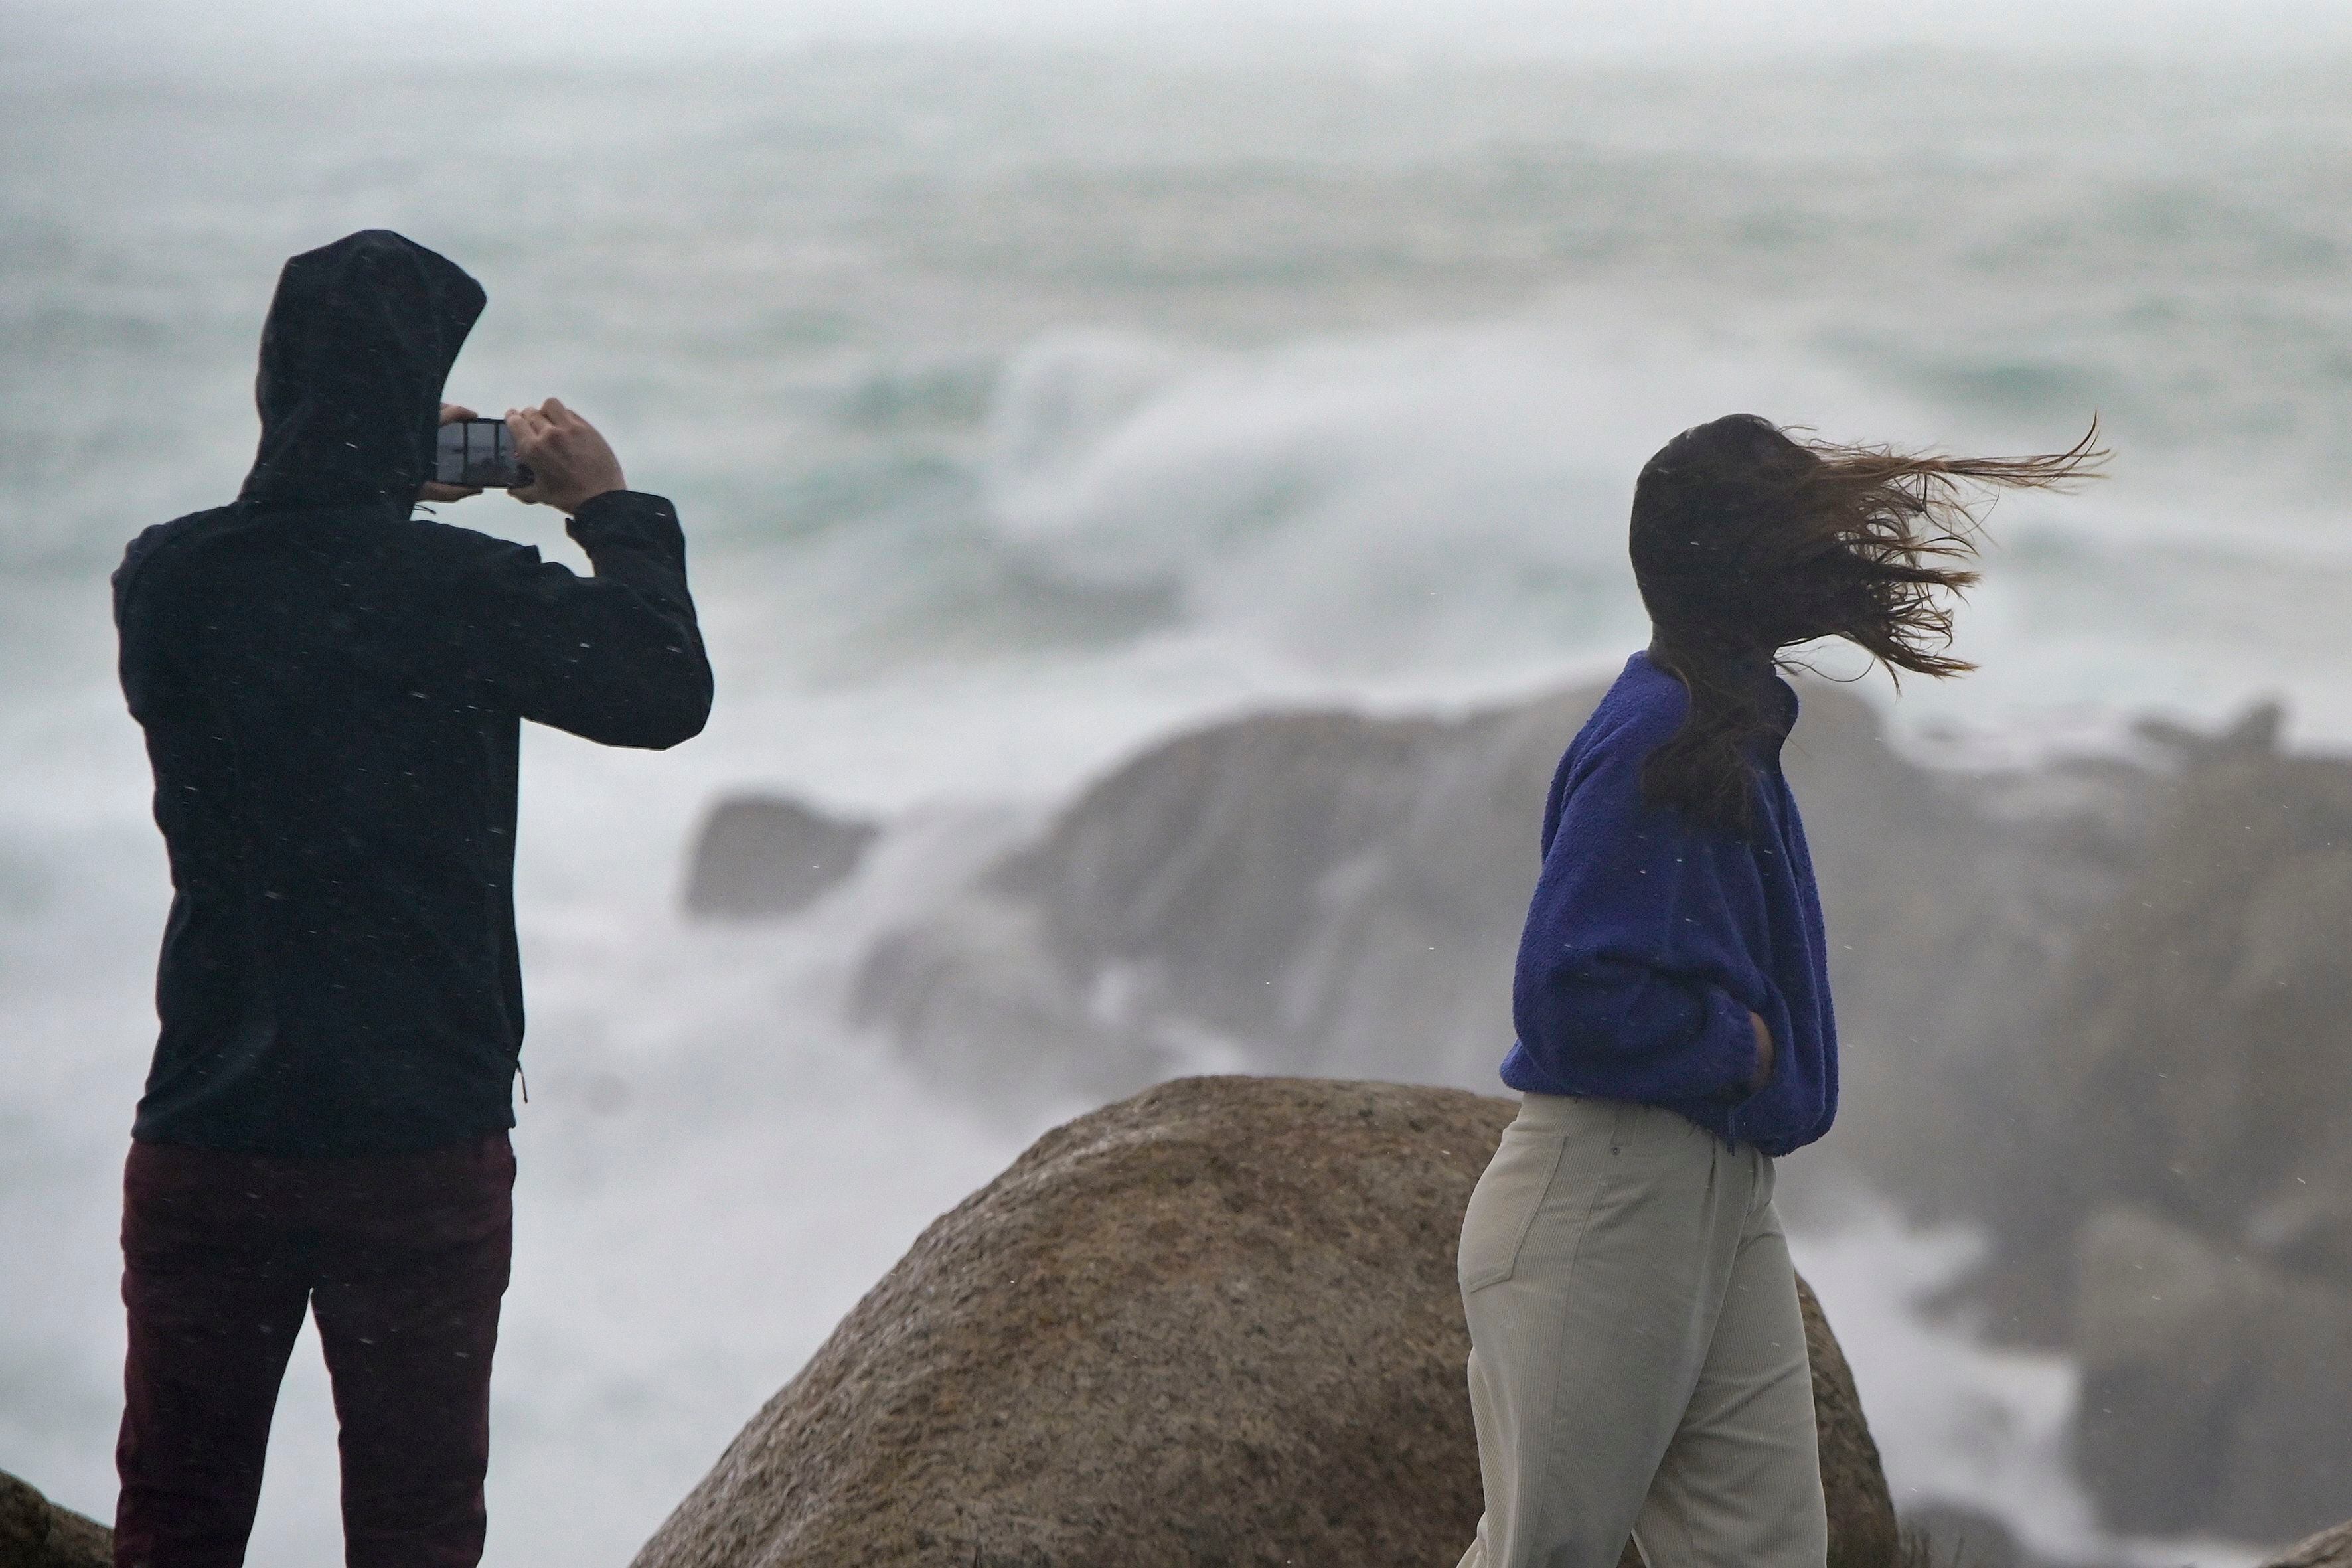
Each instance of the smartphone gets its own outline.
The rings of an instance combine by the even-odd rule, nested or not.
[[[520,488],[533,482],[531,470],[517,458],[508,423],[499,419],[473,419],[439,426],[435,479],[443,484],[488,488]]]

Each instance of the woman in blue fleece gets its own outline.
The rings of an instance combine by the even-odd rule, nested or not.
[[[1633,500],[1630,553],[1654,630],[1566,752],[1546,805],[1541,872],[1518,954],[1513,996],[1517,1038],[1501,1070],[1523,1104],[1468,1205],[1459,1255],[1486,1510],[1463,1568],[1613,1568],[1632,1535],[1653,1568],[1822,1568],[1828,1545],[1805,1338],[1788,1249],[1772,1203],[1774,1160],[1822,1136],[1837,1109],[1836,1049],[1821,913],[1804,834],[1779,756],[1798,707],[1775,662],[1792,645],[1843,637],[1895,669],[1947,677],[1969,667],[1948,654],[1950,592],[1969,583],[1968,487],[2052,487],[2091,471],[2093,437],[2065,454],[2013,459],[1948,459],[1801,444],[1756,416],[1731,416],[1683,433],[1643,468]]]

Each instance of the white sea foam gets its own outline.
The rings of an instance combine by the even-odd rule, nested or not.
[[[1981,1238],[1961,1228],[1915,1230],[1885,1205],[1864,1200],[1827,1225],[1792,1236],[1795,1260],[1822,1300],[1851,1364],[1900,1510],[1928,1504],[1955,1504],[2006,1521],[2028,1550],[2047,1560],[2163,1568],[2189,1561],[2217,1568],[2243,1568],[2263,1555],[2242,1544],[2219,1541],[2155,1541],[2119,1536],[2101,1527],[2074,1479],[2067,1436],[2081,1389],[2072,1359],[2053,1352],[1989,1348],[1965,1328],[1919,1310],[1981,1255]],[[1937,1539],[1936,1548],[1967,1559],[1967,1542]]]

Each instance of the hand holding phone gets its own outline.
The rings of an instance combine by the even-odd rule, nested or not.
[[[435,482],[477,494],[483,488],[513,488],[531,484],[533,473],[520,460],[509,425],[501,420],[477,418],[459,409],[467,417],[444,420],[438,430]]]
[[[430,474],[421,488],[420,499],[426,501],[453,502],[479,493],[481,487],[442,482],[438,476],[437,472]],[[477,417],[473,410],[460,405],[445,403],[440,405],[439,425],[445,429],[454,424],[471,420]]]
[[[513,436],[516,449],[533,478],[509,489],[517,500],[551,505],[570,515],[598,495],[628,488],[618,460],[609,444],[593,425],[552,397],[536,408],[509,409],[507,424]]]

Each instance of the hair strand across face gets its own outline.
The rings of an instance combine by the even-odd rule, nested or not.
[[[1691,710],[1681,729],[1648,758],[1642,776],[1645,798],[1723,831],[1744,832],[1750,821],[1756,747],[1786,726],[1785,700],[1770,676],[1784,649],[1824,637],[1844,638],[1895,672],[1948,678],[1973,668],[1950,653],[1955,599],[1977,580],[1969,565],[1982,532],[1976,510],[1999,489],[2059,490],[2096,476],[2109,454],[2097,445],[2098,421],[2066,451],[2019,458],[1960,458],[1801,440],[1754,415],[1733,415],[1683,433],[1649,461],[1637,484],[1630,541],[1637,581],[1654,626],[1654,656],[1688,689]]]

